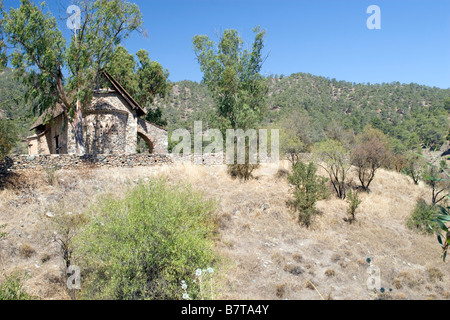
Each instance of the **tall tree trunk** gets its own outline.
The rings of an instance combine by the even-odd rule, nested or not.
[[[78,155],[84,155],[85,153],[85,146],[83,136],[83,116],[81,108],[80,103],[81,102],[77,101],[76,112],[74,124],[75,140],[77,152]]]

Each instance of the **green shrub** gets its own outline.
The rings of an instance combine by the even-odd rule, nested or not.
[[[422,199],[418,200],[414,209],[410,217],[407,222],[407,226],[411,229],[423,233],[431,234],[434,232],[429,226],[436,227],[436,223],[432,220],[434,219],[434,215],[439,214],[439,209],[435,206],[427,204],[425,200]]]
[[[5,223],[4,225],[0,225],[0,240],[6,237],[7,236],[7,232],[1,231],[5,229],[7,225]]]
[[[7,156],[17,143],[18,137],[17,128],[13,121],[2,119],[0,119],[0,162],[4,160],[6,156]]]
[[[298,162],[293,165],[293,172],[288,177],[289,183],[294,186],[294,192],[293,190],[294,199],[292,203],[296,211],[299,211],[299,222],[307,227],[311,225],[313,217],[317,213],[316,206],[316,202],[325,198],[328,196],[325,184],[327,179],[317,175],[317,166],[312,162],[307,165],[301,162]]]
[[[349,216],[349,217],[345,220],[351,224],[356,220],[355,215],[356,215],[356,211],[361,203],[362,203],[357,192],[350,191],[347,197],[347,202],[349,205],[347,212]]]
[[[153,182],[143,183],[127,191],[123,199],[108,197],[92,208],[93,217],[84,230],[77,238],[76,254],[79,259],[76,264],[82,269],[82,286],[81,297],[89,299],[125,300],[136,299],[183,299],[180,284],[184,280],[191,289],[190,294],[193,299],[198,298],[198,282],[194,282],[196,269],[213,265],[215,258],[213,251],[214,241],[212,237],[215,226],[212,213],[216,206],[215,202],[204,199],[201,194],[184,185],[170,185],[164,180],[158,180]]]
[[[4,276],[4,280],[0,282],[0,300],[31,300],[34,298],[25,292],[23,288],[23,283],[24,277],[20,277],[18,273],[10,275]]]

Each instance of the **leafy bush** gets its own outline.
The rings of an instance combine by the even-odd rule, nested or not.
[[[433,230],[429,226],[435,227],[436,223],[433,220],[435,215],[439,213],[438,207],[431,205],[427,204],[425,200],[421,199],[418,200],[414,209],[410,217],[407,222],[407,226],[411,229],[416,230],[416,231],[429,234],[433,233]]]
[[[0,282],[0,300],[31,300],[34,298],[23,290],[23,282],[24,278],[20,276],[16,273],[11,275],[4,276],[4,280]]]
[[[357,208],[358,208],[362,201],[361,201],[357,192],[350,191],[347,197],[347,201],[349,205],[347,212],[349,216],[350,217],[345,220],[351,224],[355,221],[356,218],[355,217]]]
[[[143,183],[127,191],[123,199],[107,197],[93,208],[93,217],[83,232],[78,237],[77,252],[79,259],[76,264],[82,268],[82,288],[81,295],[85,298],[121,300],[140,299],[182,299],[182,293],[179,289],[179,284],[184,280],[191,289],[196,288],[195,292],[190,292],[193,299],[198,298],[198,283],[194,282],[193,270],[212,265],[215,259],[213,251],[214,242],[212,237],[215,226],[212,212],[215,208],[215,202],[203,199],[201,194],[184,185],[170,185],[164,180],[158,180],[153,182]]]
[[[293,165],[293,170],[292,174],[288,176],[288,180],[295,188],[293,192],[294,197],[293,204],[294,208],[299,212],[299,222],[307,227],[311,226],[312,218],[317,212],[315,205],[317,201],[325,198],[328,196],[325,184],[327,179],[323,177],[317,176],[317,166],[312,162],[307,165],[301,162],[298,162]]]
[[[403,170],[403,172],[411,177],[414,183],[414,184],[418,185],[419,181],[422,177],[422,174],[424,169],[426,165],[426,162],[422,155],[420,150],[411,150],[406,153],[405,157],[407,161],[406,166]]]
[[[0,119],[0,162],[4,160],[4,159],[10,152],[16,144],[18,140],[17,128],[13,122],[9,120]]]

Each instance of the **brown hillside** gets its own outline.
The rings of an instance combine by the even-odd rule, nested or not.
[[[347,203],[332,197],[317,204],[321,214],[314,222],[310,230],[298,225],[295,215],[286,205],[290,197],[288,184],[283,170],[277,172],[264,167],[256,173],[256,179],[244,184],[229,177],[224,167],[209,167],[186,165],[176,165],[146,168],[106,170],[58,171],[53,185],[48,184],[49,173],[24,172],[21,177],[13,178],[14,190],[8,189],[0,191],[0,224],[7,224],[8,237],[0,241],[0,267],[3,272],[26,271],[29,275],[25,288],[30,293],[45,299],[68,299],[62,276],[63,265],[56,243],[52,241],[53,230],[50,223],[58,211],[75,214],[86,209],[89,204],[105,193],[120,195],[125,187],[134,185],[138,179],[166,176],[171,182],[186,181],[204,192],[206,197],[219,199],[218,225],[219,233],[216,248],[223,261],[216,280],[217,297],[224,299],[372,299],[380,297],[398,299],[450,299],[450,263],[444,264],[440,258],[440,248],[434,236],[416,234],[405,226],[417,199],[423,197],[428,200],[430,192],[425,185],[414,186],[407,176],[388,171],[379,170],[370,194],[361,194],[362,202],[356,216],[357,220],[352,226],[345,222]],[[392,288],[392,293],[386,296],[374,293],[367,288],[369,257],[381,271],[381,285],[387,289]]]

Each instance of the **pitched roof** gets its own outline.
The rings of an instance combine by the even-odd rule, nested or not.
[[[148,114],[133,98],[114,77],[105,70],[101,71],[101,72],[113,86],[115,90],[119,93],[130,106],[134,110],[136,110],[138,117]],[[56,104],[55,108],[50,108],[44,111],[42,114],[32,126],[29,131],[31,131],[44,124],[44,120],[53,119],[63,114],[64,112],[63,106],[60,104]]]
[[[30,131],[31,131],[42,125],[49,120],[50,120],[54,119],[63,114],[64,114],[64,110],[61,104],[56,104],[55,107],[47,109],[41,115],[35,122],[30,129]]]
[[[137,111],[137,115],[139,116],[146,115],[147,113],[133,98],[114,77],[105,70],[102,71],[102,72],[114,87],[128,103],[132,108],[132,109]]]

